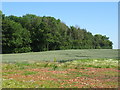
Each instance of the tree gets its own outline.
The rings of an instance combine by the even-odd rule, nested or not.
[[[2,14],[2,18],[3,20],[2,25],[3,31],[2,29],[3,36],[2,34],[3,42],[3,53],[10,53],[27,52],[31,51],[35,52],[52,50],[56,50],[73,49],[112,49],[112,43],[109,39],[108,37],[99,34],[93,35],[92,34],[92,33],[87,31],[86,29],[81,29],[80,27],[76,26],[71,26],[69,27],[59,19],[55,19],[54,17],[46,16],[44,16],[42,17],[31,14],[27,14],[22,16],[23,17],[12,16],[14,15],[6,16],[3,14]],[[1,13],[3,12],[0,12]]]
[[[30,40],[29,36],[30,38],[30,33],[18,23],[15,22],[8,19],[3,19],[2,24],[2,45],[3,53],[12,53],[25,52],[29,52],[31,50],[30,45],[31,40]]]

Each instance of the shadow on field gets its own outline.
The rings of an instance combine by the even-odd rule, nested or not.
[[[56,61],[60,63],[70,62],[78,59],[72,59],[70,60],[62,60]]]
[[[77,59],[71,59],[69,60],[62,60],[56,61],[60,63],[70,62],[75,60],[79,60]],[[89,56],[83,56],[75,55],[75,57],[81,57],[81,59],[89,59],[91,57]]]

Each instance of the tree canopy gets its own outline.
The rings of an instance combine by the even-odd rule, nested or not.
[[[89,33],[86,29],[82,29],[78,27],[72,26],[68,26],[59,19],[55,19],[54,17],[46,16],[40,17],[42,16],[37,16],[32,14],[28,14],[24,15],[21,17],[11,15],[9,16],[5,16],[3,13],[2,16],[2,43],[3,53],[14,53],[31,52],[29,51],[35,52],[52,50],[56,50],[73,49],[112,49],[112,43],[109,39],[109,37],[106,37],[105,35],[101,35],[99,34],[93,35],[90,31]]]

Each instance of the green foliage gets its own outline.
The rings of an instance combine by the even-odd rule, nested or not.
[[[30,45],[29,45],[31,41],[29,37],[30,37],[30,35],[29,31],[26,31],[28,30],[24,28],[21,26],[22,25],[18,23],[8,19],[3,19],[2,24],[2,45],[3,53],[14,53],[25,52],[29,52],[31,50]]]
[[[3,46],[3,53],[15,53],[28,52],[32,51],[35,52],[44,51],[55,50],[74,49],[112,49],[112,43],[109,39],[108,37],[100,35],[101,34],[93,35],[85,29],[81,29],[78,27],[71,26],[69,27],[65,24],[59,19],[58,20],[53,17],[48,17],[44,16],[42,17],[31,14],[26,14],[21,17],[13,16],[14,15],[8,16],[2,15],[3,20],[2,21],[2,29],[3,36],[2,34]]]

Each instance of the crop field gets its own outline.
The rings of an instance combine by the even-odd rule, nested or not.
[[[118,88],[118,72],[120,72],[118,68],[118,50],[112,50],[108,49],[102,50],[97,49],[95,50],[90,49],[92,50],[85,49],[87,50],[60,50],[56,51],[38,52],[27,53],[15,54],[5,54],[3,55],[2,74],[2,88]]]
[[[118,57],[118,50],[116,49],[111,50],[113,49],[79,49],[77,50],[57,50],[53,51],[37,52],[24,53],[18,54],[3,54],[2,57],[3,62],[18,62],[27,61],[31,62],[29,61],[33,62],[36,61],[34,62],[39,61],[54,61],[55,58],[58,61],[68,61],[82,59],[106,59],[104,58],[111,59],[117,59]]]

